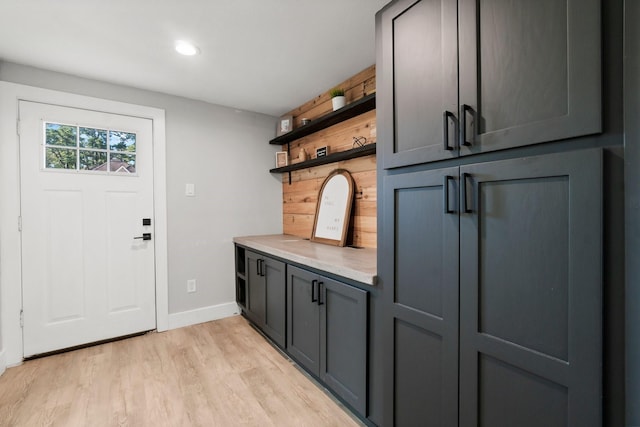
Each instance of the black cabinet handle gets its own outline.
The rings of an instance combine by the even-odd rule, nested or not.
[[[257,272],[258,276],[264,276],[263,267],[264,260],[260,259],[258,259],[257,262]]]
[[[462,205],[461,209],[463,213],[473,213],[473,209],[469,207],[469,205],[467,202],[467,180],[472,176],[468,173],[462,173],[461,176],[461,186]]]
[[[449,200],[449,181],[453,178],[450,176],[446,175],[444,176],[443,189],[443,195],[444,213],[446,214],[450,214],[455,213],[455,211],[450,209],[449,208],[450,201]]]
[[[316,296],[318,280],[312,280],[312,287],[311,298],[311,302],[317,302],[318,300],[317,296]]]
[[[454,149],[454,147],[450,146],[449,143],[449,118],[455,119],[455,117],[453,113],[449,111],[444,111],[443,116],[443,138],[444,150],[449,150],[449,151]]]
[[[323,295],[324,289],[324,284],[323,282],[319,282],[318,287],[318,305],[323,305],[324,303],[323,298],[320,297]]]
[[[467,122],[466,118],[468,112],[471,112],[473,115],[473,110],[470,106],[466,104],[462,104],[460,114],[460,146],[470,146],[473,144],[467,141]]]

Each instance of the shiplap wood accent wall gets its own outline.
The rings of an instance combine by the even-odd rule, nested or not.
[[[283,174],[283,233],[307,238],[311,237],[319,189],[331,171],[340,168],[348,170],[353,177],[355,184],[355,194],[354,207],[350,225],[348,245],[372,248],[376,248],[376,155],[372,155],[344,161],[300,170],[292,172],[290,185],[288,174]],[[310,158],[314,158],[316,148],[325,146],[329,147],[329,153],[335,153],[353,148],[353,137],[365,136],[367,144],[376,142],[376,114],[373,110],[364,114],[305,137],[291,143],[290,163],[295,163],[302,149],[306,150]],[[336,86],[345,89],[347,104],[375,92],[375,64]],[[288,113],[293,116],[294,128],[299,127],[302,118],[315,119],[333,111],[331,99],[327,91]]]

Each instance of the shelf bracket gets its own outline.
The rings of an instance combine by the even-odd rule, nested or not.
[[[287,142],[287,158],[290,159],[291,159],[290,150],[290,142]],[[288,174],[289,185],[291,185],[292,180],[291,177],[291,171],[289,171]]]

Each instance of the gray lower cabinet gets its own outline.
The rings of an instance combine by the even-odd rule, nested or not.
[[[287,351],[297,362],[322,381],[336,394],[361,414],[366,414],[367,355],[367,292],[357,288],[294,266],[288,266],[287,275]]]
[[[384,426],[396,426],[591,427],[602,426],[602,153],[598,150],[588,150],[384,176],[382,207],[384,220],[378,262],[383,308],[377,315],[382,316],[385,363],[384,370],[385,394]]]
[[[276,343],[284,348],[286,344],[286,299],[285,295],[286,289],[286,264],[282,262],[260,254],[246,250],[246,257],[247,296],[245,315]]]

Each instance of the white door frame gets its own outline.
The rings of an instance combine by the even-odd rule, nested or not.
[[[153,121],[154,209],[155,223],[154,227],[156,304],[156,322],[158,331],[168,331],[168,273],[167,250],[166,144],[165,133],[165,111],[161,109],[95,98],[0,81],[0,336],[2,340],[0,344],[0,364],[4,360],[7,366],[20,364],[23,360],[23,349],[22,330],[20,324],[20,311],[22,307],[21,274],[21,254],[20,233],[18,229],[18,218],[20,214],[20,184],[19,139],[17,134],[18,104],[22,100],[132,116],[149,119]],[[0,366],[0,374],[4,367]]]

